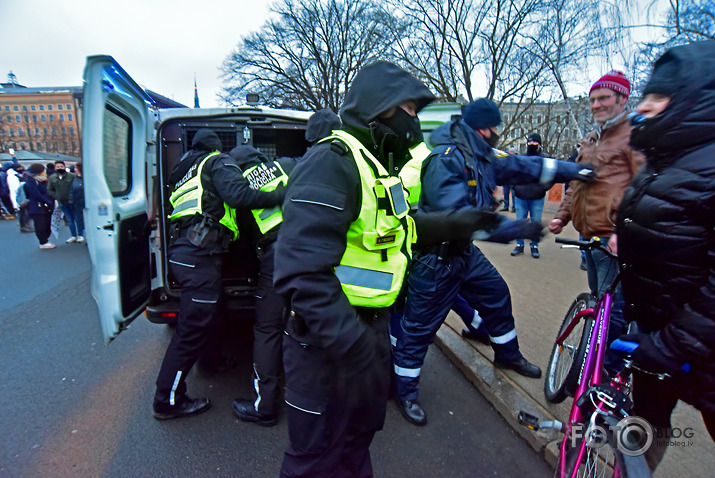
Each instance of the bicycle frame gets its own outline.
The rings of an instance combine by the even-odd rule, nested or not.
[[[561,444],[560,453],[562,458],[559,463],[559,477],[566,477],[566,454],[568,442],[571,436],[573,425],[577,423],[584,423],[587,419],[577,404],[577,400],[587,391],[590,386],[601,382],[603,365],[605,361],[606,348],[605,343],[613,301],[613,291],[617,282],[618,278],[605,292],[602,298],[598,300],[595,307],[582,310],[576,314],[563,333],[557,338],[556,343],[561,345],[579,321],[585,317],[592,316],[596,319],[591,332],[583,365],[579,377],[578,385],[570,412],[568,421],[564,425],[564,439]],[[583,441],[578,453],[577,463],[580,463],[584,456],[586,441]],[[598,402],[596,408],[601,409],[602,403]]]

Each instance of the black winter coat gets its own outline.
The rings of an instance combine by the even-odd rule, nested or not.
[[[666,349],[662,353],[692,367],[691,372],[675,377],[681,398],[703,411],[715,414],[715,41],[673,48],[663,56],[678,64],[678,75],[672,80],[680,86],[666,109],[632,131],[631,144],[646,153],[647,161],[626,192],[620,207],[617,224],[618,248],[627,319],[636,320],[648,333],[659,334]]]

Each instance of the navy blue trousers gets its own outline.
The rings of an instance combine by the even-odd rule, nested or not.
[[[436,334],[459,295],[482,317],[497,359],[505,361],[521,359],[515,328],[510,295],[507,284],[496,269],[476,246],[471,245],[467,252],[457,256],[441,259],[435,254],[416,254],[410,268],[404,316],[400,322],[399,331],[393,333],[393,352],[396,392],[397,397],[403,400],[417,399],[420,373],[429,345],[433,343]],[[479,324],[471,324],[474,331],[481,328]]]

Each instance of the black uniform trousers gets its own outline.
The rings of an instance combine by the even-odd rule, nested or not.
[[[283,370],[282,353],[282,344],[284,333],[284,312],[285,304],[282,296],[275,292],[273,284],[274,258],[275,242],[270,242],[261,246],[259,277],[257,286],[256,307],[256,320],[254,326],[254,343],[253,347],[254,373],[254,388],[257,396],[253,406],[260,415],[276,415],[278,411],[278,403],[280,395],[280,378]]]
[[[218,312],[218,303],[221,292],[221,275],[222,257],[186,243],[178,242],[169,248],[169,269],[182,288],[178,321],[174,334],[165,354],[157,380],[154,402],[155,407],[163,408],[180,404],[186,395],[185,379],[200,354]]]
[[[362,319],[368,326],[365,333],[369,335],[370,346],[375,352],[368,363],[353,363],[333,357],[323,348],[304,344],[290,335],[284,336],[283,349],[286,384],[285,398],[288,422],[290,443],[285,453],[281,471],[281,477],[372,477],[372,469],[369,447],[375,433],[383,428],[386,412],[386,405],[389,391],[391,358],[388,334],[389,315],[387,309],[370,309],[359,312]]]

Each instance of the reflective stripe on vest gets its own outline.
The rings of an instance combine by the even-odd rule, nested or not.
[[[394,303],[402,287],[411,253],[411,244],[415,241],[414,223],[408,212],[406,193],[399,178],[390,176],[385,169],[357,139],[342,130],[337,130],[320,142],[340,141],[348,147],[357,166],[360,175],[362,202],[358,218],[351,224],[347,234],[347,246],[340,263],[335,272],[351,305],[365,307],[387,307]]]
[[[410,150],[411,158],[403,167],[398,175],[409,192],[409,200],[412,210],[417,208],[421,192],[421,170],[425,159],[432,153],[424,142],[422,142]]]
[[[201,173],[208,159],[221,154],[217,151],[206,155],[200,162],[192,166],[178,183],[179,187],[174,190],[169,199],[173,207],[173,211],[168,218],[172,220],[182,217],[193,216],[197,214],[204,215],[203,207],[204,191],[201,179]],[[236,211],[223,202],[224,212],[218,222],[232,232],[234,240],[238,238],[239,234],[238,228],[236,222]]]
[[[288,176],[280,164],[276,161],[269,163],[264,163],[251,167],[244,172],[244,176],[248,181],[251,189],[267,192],[275,191],[279,184],[287,184]],[[265,234],[272,229],[281,223],[283,219],[281,206],[277,205],[269,208],[259,209],[253,209],[252,213],[261,233]]]

